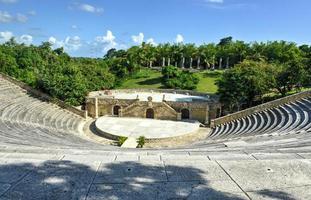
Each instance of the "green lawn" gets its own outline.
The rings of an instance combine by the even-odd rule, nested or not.
[[[205,71],[197,73],[200,79],[199,84],[198,82],[197,88],[196,90],[200,92],[212,93],[216,93],[218,89],[218,88],[215,84],[216,80],[220,78],[220,77],[223,72],[224,71],[216,70],[214,71]]]
[[[147,89],[157,89],[162,87],[161,80],[161,72],[160,72],[153,70],[147,69],[143,69],[135,75],[124,82],[120,87],[122,89],[140,89],[138,88]]]
[[[163,86],[161,83],[161,72],[153,70],[148,69],[144,69],[129,79],[124,82],[119,88],[122,89],[136,89],[140,88],[151,89],[156,89],[163,88]],[[219,71],[215,70],[216,71],[207,71],[195,73],[199,76],[200,80],[200,81],[197,86],[197,91],[201,92],[212,93],[216,93],[218,88],[215,84],[215,82],[220,76],[222,72],[223,71]]]

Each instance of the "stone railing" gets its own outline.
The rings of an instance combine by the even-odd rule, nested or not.
[[[81,110],[72,106],[71,106],[60,100],[52,97],[40,91],[35,89],[20,81],[14,78],[4,74],[0,72],[0,77],[20,87],[25,90],[30,94],[41,99],[42,100],[58,105],[58,106],[71,112],[84,118],[88,117],[87,116],[87,111]]]
[[[241,119],[242,118],[253,114],[257,112],[265,111],[265,110],[273,108],[292,102],[299,100],[306,97],[310,97],[311,95],[311,90],[309,91],[302,92],[289,96],[285,97],[272,101],[250,108],[234,113],[228,115],[212,120],[211,121],[211,128],[213,128],[219,125],[227,123],[233,120]]]

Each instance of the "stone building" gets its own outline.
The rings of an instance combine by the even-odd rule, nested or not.
[[[219,116],[221,111],[221,105],[218,101],[217,97],[208,95],[204,93],[200,93],[191,91],[171,90],[148,90],[140,89],[138,90],[112,90],[91,92],[86,98],[86,109],[90,117],[97,118],[103,116],[133,117],[140,118],[145,118],[180,121],[181,120],[196,120],[208,125],[211,120]]]

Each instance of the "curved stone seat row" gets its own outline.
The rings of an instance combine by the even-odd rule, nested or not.
[[[276,108],[266,110],[266,111],[255,113],[244,118],[240,119],[218,126],[212,130],[209,138],[216,139],[223,139],[245,137],[249,136],[268,135],[280,135],[291,134],[310,131],[311,129],[311,98],[307,98],[288,104],[283,105]]]
[[[75,148],[100,147],[99,145],[93,143],[86,140],[80,138],[74,135],[51,129],[45,128],[46,127],[35,126],[32,124],[23,123],[19,122],[14,122],[6,120],[0,120],[0,140],[2,144],[6,144],[29,146],[33,147],[58,148],[68,149],[69,148]]]
[[[23,122],[38,125],[59,131],[62,131],[79,135],[86,120],[66,110],[62,109],[55,105],[47,102],[42,101],[27,94],[27,92],[15,85],[3,79],[0,79],[0,118],[12,121],[13,122]]]

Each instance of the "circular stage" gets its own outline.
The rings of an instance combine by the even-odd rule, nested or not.
[[[138,138],[143,135],[147,140],[159,140],[171,138],[177,138],[196,133],[200,127],[200,123],[196,121],[189,122],[179,121],[158,120],[152,119],[129,118],[109,117],[100,117],[95,121],[96,129],[103,135],[112,139],[116,139],[121,136],[126,137],[131,137]]]

